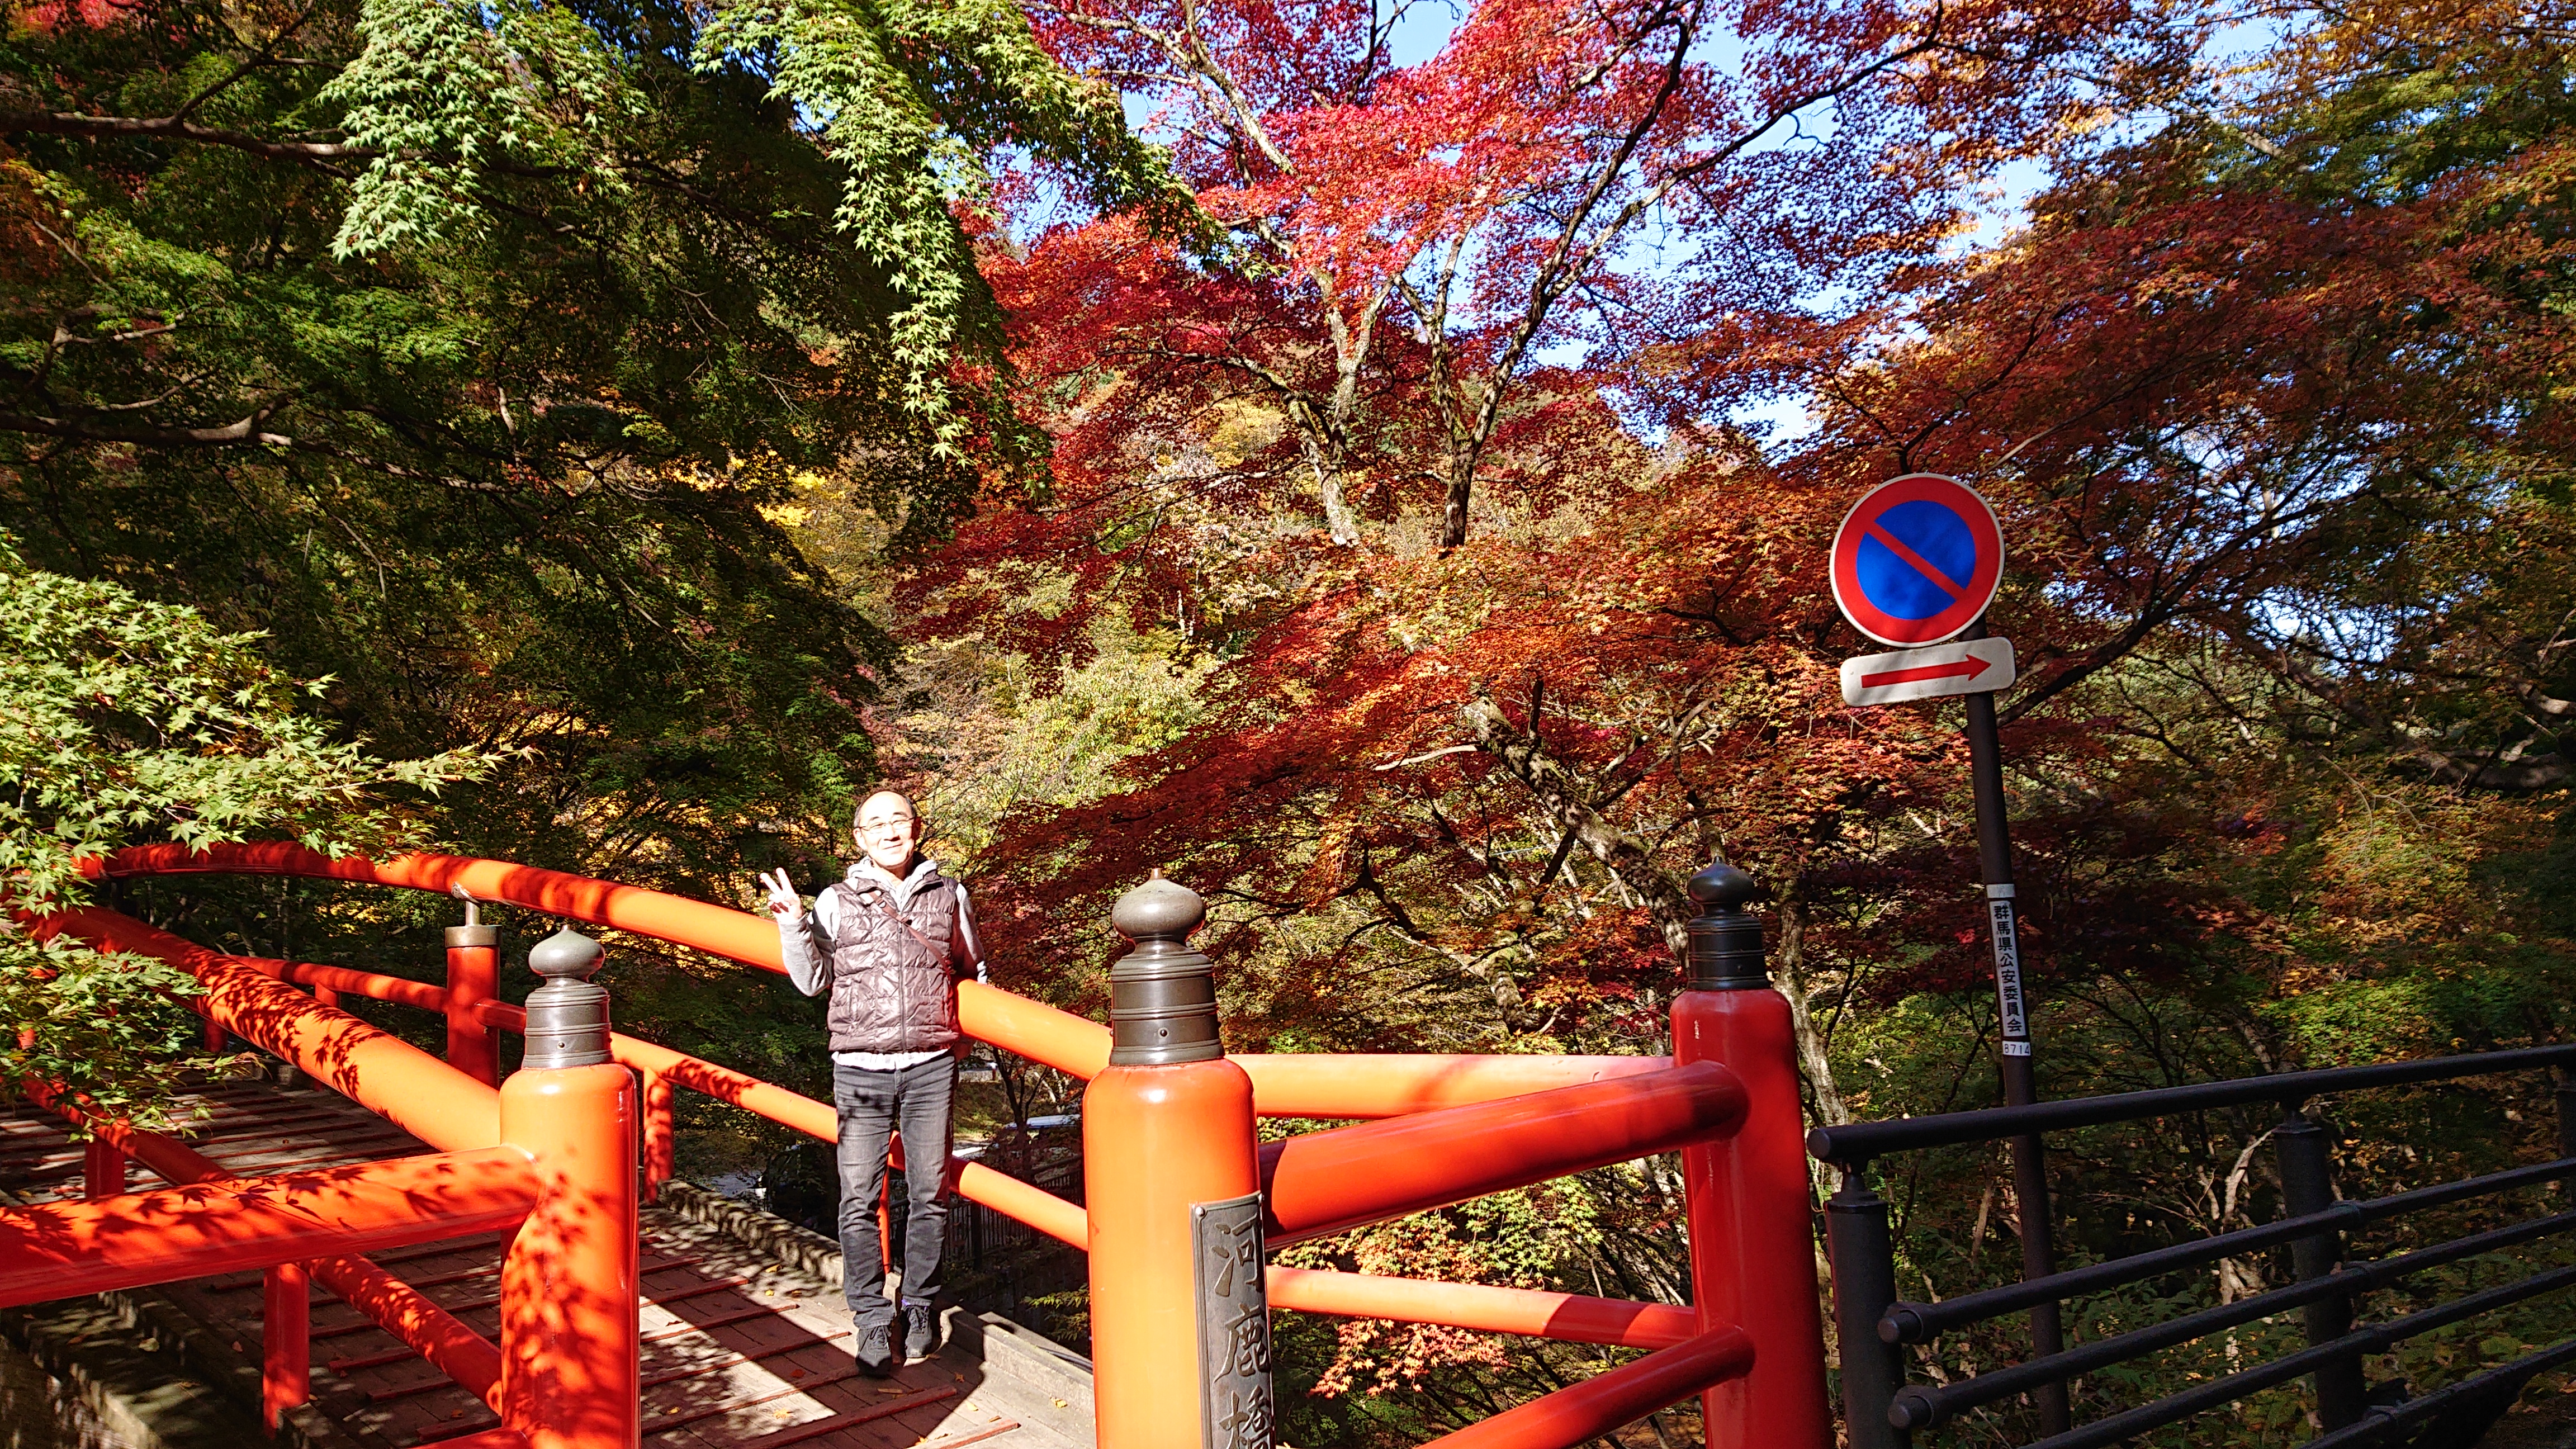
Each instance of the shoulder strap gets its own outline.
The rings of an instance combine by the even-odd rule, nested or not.
[[[891,905],[886,892],[879,890],[872,895],[878,911],[899,926],[917,941],[944,957],[948,954],[946,949],[931,941],[916,929]]]

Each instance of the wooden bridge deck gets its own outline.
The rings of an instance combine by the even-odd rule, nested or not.
[[[989,1370],[972,1342],[953,1342],[938,1358],[904,1367],[893,1380],[858,1376],[839,1289],[814,1272],[662,1205],[643,1209],[641,1284],[643,1439],[646,1449],[785,1449],[963,1449],[1068,1449],[1088,1439],[1080,1405],[1047,1385]],[[483,1403],[316,1283],[312,1311],[313,1406],[362,1449],[410,1449],[490,1427],[498,1421]],[[264,1080],[210,1085],[188,1101],[208,1112],[187,1140],[194,1149],[241,1176],[400,1157],[431,1149],[326,1089],[286,1090]],[[488,1336],[497,1331],[498,1271],[505,1239],[488,1234],[373,1254],[373,1260]],[[0,1187],[28,1202],[81,1195],[82,1151],[51,1114],[23,1107],[0,1117]],[[259,1362],[262,1297],[257,1273],[167,1283],[158,1290],[250,1365]],[[128,1184],[139,1191],[164,1185],[137,1163]]]

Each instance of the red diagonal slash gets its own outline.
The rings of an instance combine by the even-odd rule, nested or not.
[[[1991,661],[1972,655],[1965,659],[1945,664],[1924,666],[1863,675],[1859,685],[1865,689],[1916,681],[1953,677],[1975,678],[1990,667]]]
[[[1935,585],[1948,593],[1954,601],[1965,595],[1966,586],[1953,581],[1943,572],[1884,529],[1878,522],[1873,521],[1864,527],[1864,535],[1879,542]]]

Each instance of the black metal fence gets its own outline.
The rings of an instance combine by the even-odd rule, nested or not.
[[[2088,1375],[2297,1309],[2308,1346],[2024,1443],[2028,1449],[2091,1449],[2123,1442],[2303,1377],[2311,1381],[2321,1433],[2310,1449],[2355,1449],[2366,1444],[2470,1444],[2536,1374],[2576,1361],[2576,1338],[2476,1373],[2429,1393],[2404,1399],[2401,1386],[2369,1384],[2364,1361],[2401,1343],[2509,1306],[2576,1287],[2576,1266],[2548,1269],[2356,1328],[2355,1300],[2418,1273],[2576,1231],[2576,1211],[2533,1217],[2370,1262],[2344,1262],[2346,1233],[2424,1210],[2474,1202],[2525,1187],[2576,1184],[2576,1045],[2381,1064],[1818,1129],[1809,1136],[1811,1154],[1840,1170],[1840,1186],[1825,1207],[1850,1449],[1899,1449],[1920,1432],[2023,1395],[2036,1397]],[[1870,1183],[1870,1165],[1894,1155],[2270,1102],[2286,1114],[2272,1133],[2286,1217],[2272,1223],[2143,1252],[1933,1303],[1900,1300],[1889,1206]],[[2334,1094],[2552,1068],[2557,1069],[2557,1159],[2361,1201],[2337,1200],[2331,1134],[2307,1109]],[[2012,1364],[1940,1383],[1907,1382],[1911,1348],[1967,1326],[2061,1304],[2257,1251],[2288,1248],[2292,1284]]]
[[[1029,1300],[1086,1286],[1089,1277],[1085,1252],[1052,1239],[1026,1224],[961,1197],[951,1201],[948,1254],[951,1290],[961,1303],[1010,1315],[1018,1313]],[[986,1151],[987,1164],[1076,1203],[1085,1200],[1079,1125],[1034,1132],[1007,1132]]]

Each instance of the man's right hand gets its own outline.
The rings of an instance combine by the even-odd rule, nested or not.
[[[800,912],[803,900],[783,868],[771,873],[763,873],[758,878],[769,894],[767,908],[774,917],[784,917]]]

